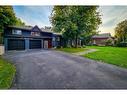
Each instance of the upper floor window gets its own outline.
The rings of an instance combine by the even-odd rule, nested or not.
[[[60,37],[57,37],[57,41],[60,41]]]
[[[31,32],[31,35],[34,36],[40,36],[40,33],[38,32]]]
[[[53,37],[53,41],[55,41],[55,37]]]
[[[12,34],[21,35],[22,33],[22,31],[20,30],[14,29],[13,31],[12,29]]]

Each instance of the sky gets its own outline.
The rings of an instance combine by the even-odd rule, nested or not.
[[[51,26],[51,24],[49,20],[49,18],[51,14],[53,6],[13,6],[15,12],[17,17],[18,17],[23,21],[27,24],[25,25],[33,25],[31,26],[38,25],[39,27],[50,26]],[[102,23],[99,28],[100,33],[112,33],[110,34],[114,35],[114,29],[118,23],[126,19],[127,19],[127,6],[100,6],[98,10],[100,12],[102,20]]]

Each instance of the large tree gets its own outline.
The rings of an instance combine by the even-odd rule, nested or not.
[[[127,20],[125,20],[117,24],[117,25],[115,29],[115,36],[117,40],[117,43],[122,42],[127,42]]]
[[[12,25],[16,23],[16,17],[14,12],[12,6],[0,6],[0,30],[1,28],[0,32],[3,32],[3,28],[8,25]]]
[[[2,34],[4,30],[5,27],[9,25],[24,25],[24,24],[20,19],[16,17],[12,6],[0,6],[0,43],[2,43]]]
[[[95,6],[54,6],[51,18],[51,24],[52,22],[53,30],[56,32],[62,32],[67,43],[69,41],[67,40],[74,41],[75,43],[75,47],[77,47],[77,41],[80,37],[84,35],[84,36],[89,34],[90,35],[94,34],[98,28],[99,24],[101,24],[101,19],[99,13],[98,11],[97,13],[97,8],[99,7]]]

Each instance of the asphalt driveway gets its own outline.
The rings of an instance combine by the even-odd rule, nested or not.
[[[53,50],[29,50],[25,51],[14,51],[8,52],[3,56],[13,62],[15,64],[17,71],[15,81],[12,87],[14,89],[112,89],[118,89],[127,88],[127,69],[120,68],[113,65],[101,63],[102,62],[98,62],[85,58],[74,55],[69,54]]]

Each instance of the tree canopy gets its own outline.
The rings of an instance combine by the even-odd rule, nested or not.
[[[63,36],[65,39],[67,43],[70,39],[71,43],[72,41],[75,42],[75,47],[77,47],[77,40],[86,35],[91,35],[96,33],[96,31],[101,23],[101,19],[99,13],[98,11],[97,13],[97,9],[98,7],[96,6],[54,6],[53,11],[51,17],[51,21],[53,28],[54,31],[57,32],[62,32],[63,34]]]
[[[19,18],[17,18],[15,14],[12,6],[0,6],[0,43],[2,43],[2,34],[4,30],[5,27],[9,25],[25,25],[24,21],[23,23]]]
[[[19,18],[17,18],[16,21],[15,25],[20,26],[25,26],[25,23]]]
[[[117,25],[115,29],[115,36],[118,42],[127,42],[127,20],[125,20],[121,22],[117,24]]]
[[[16,21],[16,19],[15,14],[12,7],[10,6],[0,6],[0,28],[1,30],[0,31],[2,32],[4,27],[8,25],[13,25]]]
[[[12,6],[0,6],[0,32],[3,32],[3,28],[9,25],[24,25],[24,23],[18,18],[17,18],[15,14]]]

